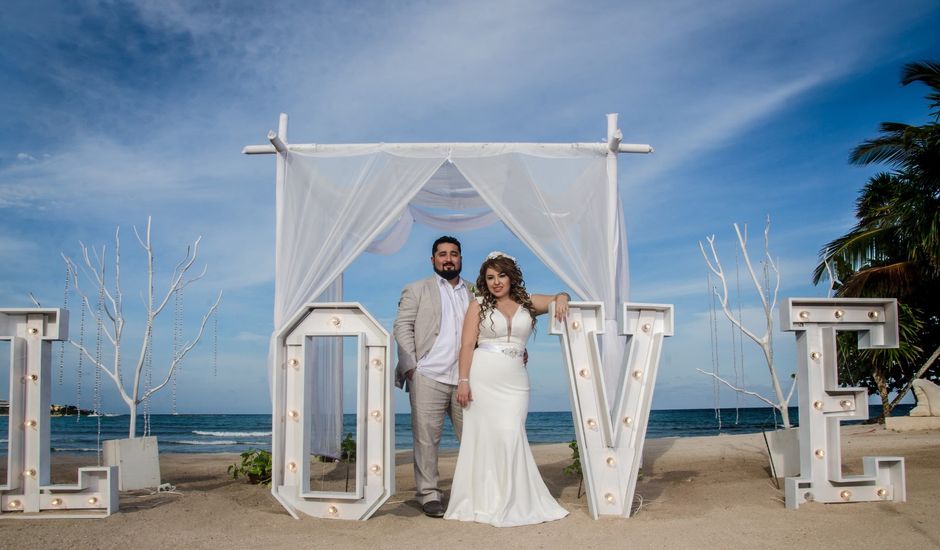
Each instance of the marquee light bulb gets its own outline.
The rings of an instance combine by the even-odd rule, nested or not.
[[[639,380],[642,378],[643,372],[640,370],[636,370],[632,373],[633,377],[637,380]]]
[[[576,320],[571,322],[571,328],[574,330],[579,330],[581,326],[581,323],[578,321]]]
[[[36,426],[37,425],[37,421],[33,419],[31,419],[24,422],[24,426],[27,427],[31,428]]]
[[[299,368],[300,363],[298,359],[294,358],[293,358],[289,360],[289,364],[292,368],[297,369]]]
[[[623,422],[623,423],[625,426],[629,426],[631,425],[633,421],[632,417],[626,416],[628,417],[624,417]]]
[[[822,410],[823,408],[823,403],[820,401],[816,401],[813,403],[813,407],[817,410]]]
[[[643,333],[644,332],[649,332],[651,329],[651,324],[647,323],[642,326]]]
[[[880,315],[878,311],[871,311],[868,313],[868,317],[872,320],[876,320],[878,319]]]
[[[63,502],[61,498],[55,498],[50,501],[52,506],[60,506],[62,503]]]
[[[13,509],[18,509],[22,503],[18,500],[11,500],[9,503],[9,507]]]
[[[287,465],[289,471],[291,472],[295,472],[297,469],[297,464],[294,462],[289,462]]]
[[[842,319],[844,316],[844,311],[842,310],[837,310],[839,309],[835,310],[834,315],[836,319]]]
[[[616,466],[616,462],[614,458],[612,457],[608,457],[606,460],[606,464],[611,467],[615,467]]]
[[[815,456],[820,459],[824,458],[826,452],[822,449],[816,449],[814,453]]]
[[[91,505],[96,505],[98,502],[98,498],[96,497],[91,497],[86,501]]]
[[[28,329],[28,333],[31,335],[35,335],[39,333],[39,329],[35,327],[31,327]]]
[[[28,469],[23,472],[24,476],[29,477],[35,477],[36,473],[36,469]]]
[[[330,516],[334,517],[338,515],[338,510],[336,506],[332,505],[331,505],[327,508],[327,512]]]
[[[812,351],[810,355],[810,358],[814,360],[818,360],[821,356],[821,353],[816,351]]]
[[[298,411],[296,410],[292,410],[288,412],[288,416],[293,420],[298,420],[300,415]]]
[[[809,311],[800,311],[798,315],[801,320],[806,320],[810,318],[810,314]]]
[[[614,504],[615,502],[615,498],[613,494],[611,493],[606,493],[604,499],[610,504]]]
[[[876,495],[880,498],[885,498],[887,495],[887,490],[883,488],[879,488],[878,490],[877,488]]]
[[[853,402],[849,400],[843,400],[839,402],[841,403],[840,404],[843,409],[848,409],[852,408],[853,404]]]
[[[579,375],[583,378],[588,379],[590,376],[590,371],[587,369],[582,369],[579,371]]]
[[[378,410],[374,410],[369,414],[377,421],[381,419],[381,412]]]
[[[333,316],[335,317],[331,317],[329,322],[332,326],[337,327],[341,326],[342,322],[342,320],[338,317]]]
[[[593,430],[597,428],[597,424],[596,420],[592,419],[588,419],[586,422],[587,427]]]
[[[379,474],[381,471],[381,467],[377,464],[373,464],[370,468],[373,474]]]
[[[844,490],[840,492],[840,497],[841,499],[846,501],[850,500],[852,495],[851,491],[847,490]]]

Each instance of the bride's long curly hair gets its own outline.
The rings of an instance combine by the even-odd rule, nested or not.
[[[514,260],[505,256],[497,256],[492,258],[488,258],[482,263],[476,283],[477,293],[482,299],[480,317],[481,323],[488,317],[490,312],[496,308],[496,298],[489,290],[486,280],[486,271],[491,268],[497,272],[506,274],[510,281],[509,297],[527,310],[530,315],[533,329],[536,325],[536,313],[529,294],[526,289],[521,270]]]

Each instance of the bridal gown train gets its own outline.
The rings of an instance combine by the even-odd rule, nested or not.
[[[501,527],[532,524],[561,519],[568,514],[550,494],[538,470],[528,443],[525,428],[529,399],[529,379],[523,360],[523,354],[532,329],[530,314],[520,306],[508,322],[506,316],[494,309],[481,324],[477,348],[474,352],[469,377],[473,402],[464,410],[462,437],[448,506],[444,519],[481,522]]]

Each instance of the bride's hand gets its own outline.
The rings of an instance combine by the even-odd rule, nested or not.
[[[562,321],[566,318],[568,310],[569,297],[567,293],[560,293],[556,295],[554,300],[555,304],[555,317],[558,321]]]
[[[461,381],[458,385],[456,398],[459,405],[462,407],[466,408],[472,400],[472,394],[470,388],[469,382]]]

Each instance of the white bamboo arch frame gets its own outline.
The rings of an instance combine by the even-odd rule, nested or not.
[[[618,381],[619,389],[614,412],[608,407],[602,375],[591,396],[576,389],[576,378],[571,379],[572,404],[578,419],[583,416],[581,406],[592,407],[590,414],[608,419],[626,412],[635,423],[607,430],[612,436],[602,441],[589,437],[578,426],[579,442],[592,457],[602,457],[605,449],[618,454],[619,461],[606,465],[607,471],[589,466],[584,470],[591,513],[595,519],[602,515],[628,517],[641,459],[646,427],[663,337],[673,335],[672,305],[623,304],[622,333],[633,339],[621,366],[631,372],[640,369],[648,374],[636,380],[625,375]],[[486,147],[537,145],[544,149],[568,150],[576,148],[607,154],[607,200],[610,224],[606,228],[608,243],[616,242],[615,214],[619,200],[617,176],[617,158],[619,153],[653,153],[653,148],[646,144],[621,144],[622,134],[617,125],[618,114],[607,114],[607,141],[598,143],[514,144],[486,143],[432,143],[382,144],[383,149],[393,152],[396,148],[440,150],[442,146],[454,151],[480,149]],[[269,144],[244,146],[243,154],[277,154],[276,177],[279,184],[284,181],[287,152],[365,151],[374,148],[376,144],[291,144],[287,138],[287,114],[281,113],[277,131],[268,132]],[[283,496],[294,489],[279,494],[278,483],[286,484],[288,477],[283,468],[290,470],[284,457],[287,451],[278,444],[275,436],[274,452],[275,470],[272,491],[295,518],[301,506]],[[313,516],[365,520],[376,508],[370,504],[364,514],[359,511],[344,513],[336,503],[307,499],[308,505],[302,511]],[[273,430],[276,435],[283,418],[290,418],[291,411],[303,416],[303,411],[287,408],[285,388],[275,380]],[[604,332],[603,308],[586,307],[586,315],[594,315],[597,325],[591,336],[594,353],[591,367],[599,373],[603,370],[594,337]],[[580,345],[566,348],[565,359],[570,376],[578,364],[571,356],[585,351]],[[390,431],[391,453],[382,470],[391,476],[394,472],[394,434]],[[616,287],[616,258],[611,254],[607,268],[612,289]],[[287,333],[296,323],[292,322],[279,331],[277,348],[282,350]],[[287,359],[279,354],[274,361],[275,379],[279,377]],[[551,332],[560,336],[564,345],[570,334],[570,328],[558,327]],[[615,470],[617,481],[611,485],[606,474]],[[616,505],[610,505],[614,492]],[[392,408],[382,415],[388,418]]]

